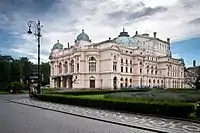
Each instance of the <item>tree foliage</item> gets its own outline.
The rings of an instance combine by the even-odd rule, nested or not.
[[[42,84],[45,85],[49,84],[50,80],[49,82],[50,68],[50,67],[49,63],[42,63],[41,66],[41,70],[42,80]]]
[[[8,55],[1,55],[0,53],[0,90],[4,90],[7,89],[7,88],[11,82],[21,82],[25,84],[27,84],[27,80],[29,79],[31,74],[32,74],[33,70],[33,66],[36,66],[26,57],[22,57],[18,59],[14,59],[12,56]],[[48,84],[49,84],[49,78],[50,68],[48,63],[42,63],[41,66],[41,72],[44,76],[43,81],[45,85]]]

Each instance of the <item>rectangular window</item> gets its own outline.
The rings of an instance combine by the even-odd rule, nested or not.
[[[126,64],[128,64],[128,60],[126,60]]]
[[[132,73],[132,68],[130,68],[130,73]]]
[[[132,65],[132,60],[130,60],[130,64]]]
[[[96,62],[89,62],[89,71],[91,72],[95,72],[96,70]]]
[[[113,62],[113,70],[116,71],[117,69],[117,62]]]
[[[79,72],[79,63],[77,63],[77,72]]]
[[[126,67],[126,73],[128,73],[128,67]]]
[[[142,69],[140,69],[140,73],[142,73]]]
[[[121,63],[123,64],[123,59],[121,59]]]
[[[121,72],[123,72],[123,67],[121,67]]]

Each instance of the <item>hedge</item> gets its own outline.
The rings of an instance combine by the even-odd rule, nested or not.
[[[123,92],[117,93],[105,94],[104,98],[112,98],[131,100],[131,99],[135,100],[136,98],[139,99],[151,101],[169,101],[188,102],[195,103],[196,101],[200,101],[200,93],[194,92],[183,92],[179,93],[168,91],[164,91],[164,90],[162,91],[157,91],[139,92]]]
[[[58,103],[75,105],[91,107],[96,108],[107,109],[123,111],[138,113],[150,114],[167,116],[183,118],[188,118],[189,115],[194,112],[194,104],[175,102],[169,102],[149,101],[126,101],[118,99],[106,99],[102,98],[96,99],[76,96],[64,95],[59,95],[53,94],[55,95],[45,94],[40,94],[42,95],[38,95],[38,99],[45,101],[55,102]]]
[[[106,94],[110,93],[123,92],[146,92],[150,90],[151,89],[139,89],[135,90],[131,89],[130,90],[126,89],[128,90],[82,90],[76,91],[62,92],[52,92],[55,94],[60,94],[75,95],[93,95]]]

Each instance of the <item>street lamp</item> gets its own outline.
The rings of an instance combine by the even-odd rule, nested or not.
[[[39,20],[38,23],[37,23],[33,21],[28,21],[28,23],[27,24],[29,29],[27,33],[30,34],[32,34],[31,27],[32,26],[34,26],[35,31],[34,35],[37,37],[38,45],[38,93],[42,92],[41,91],[40,76],[40,41],[41,33],[41,29],[42,25],[41,27],[40,22]]]

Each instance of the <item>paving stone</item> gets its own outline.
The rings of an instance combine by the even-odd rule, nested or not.
[[[180,133],[178,132],[185,133],[199,133],[200,131],[200,124],[199,124],[192,122],[183,121],[170,119],[166,119],[157,117],[143,116],[143,115],[123,113],[108,111],[95,109],[80,107],[73,106],[69,105],[57,104],[46,102],[28,99],[16,99],[18,100],[13,100],[14,102],[23,103],[28,105],[32,105],[40,107],[42,107],[50,109],[62,111],[67,113],[71,113],[85,116],[95,118],[116,122],[121,122],[121,123],[135,126],[146,127],[163,131],[166,131],[176,133]]]

